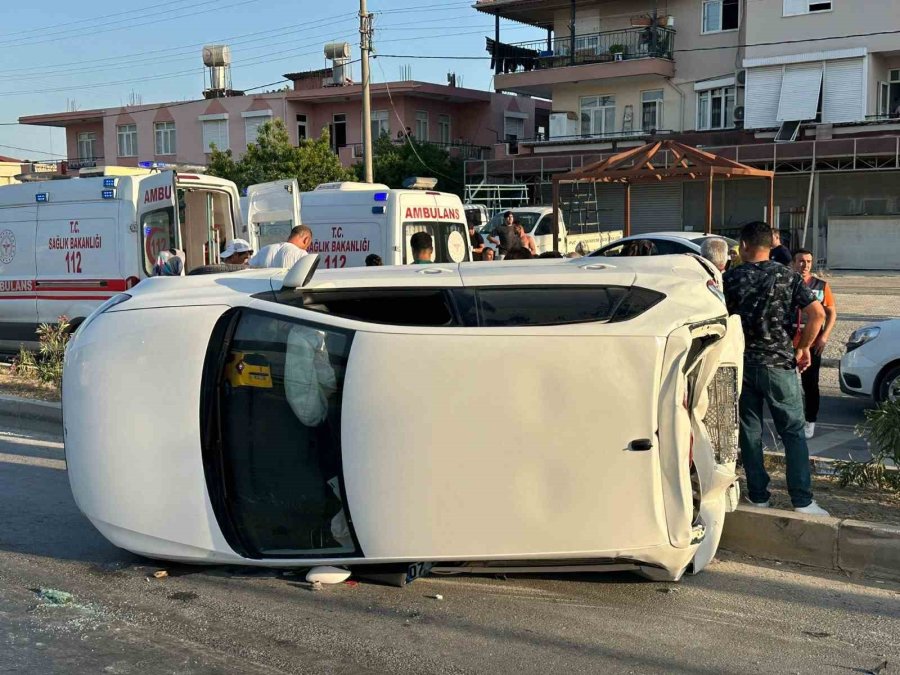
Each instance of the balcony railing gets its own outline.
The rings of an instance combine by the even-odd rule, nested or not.
[[[456,142],[444,143],[433,141],[424,141],[415,139],[416,145],[425,145],[439,147],[445,150],[452,157],[467,160],[477,160],[486,159],[490,148],[463,142]],[[364,153],[363,148],[363,144],[351,144],[351,158],[356,159],[362,159]],[[392,139],[392,144],[397,145],[402,145],[406,143],[406,139]]]
[[[577,35],[574,40],[574,49],[571,37],[557,37],[550,42],[543,40],[509,44],[496,42],[487,37],[487,51],[492,55],[492,67],[499,63],[499,71],[506,73],[564,67],[574,65],[601,63],[646,58],[673,59],[675,29],[656,26]]]

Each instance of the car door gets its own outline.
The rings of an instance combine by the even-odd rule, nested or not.
[[[268,245],[285,241],[293,227],[301,223],[300,189],[296,179],[290,179],[249,186],[247,190],[247,225],[251,247],[256,250]]]

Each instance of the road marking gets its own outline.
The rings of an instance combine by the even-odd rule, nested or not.
[[[37,466],[61,470],[66,470],[66,464],[64,460],[59,460],[21,456],[12,454],[0,453],[0,462],[15,464]]]

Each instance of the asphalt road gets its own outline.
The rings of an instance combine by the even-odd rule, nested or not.
[[[53,428],[23,428],[0,418],[0,672],[41,673],[461,673],[465,672],[568,673],[866,673],[887,661],[886,673],[900,671],[900,585],[849,579],[790,566],[758,563],[746,558],[724,557],[701,574],[677,584],[652,583],[629,575],[425,578],[401,589],[364,584],[333,586],[314,592],[299,574],[243,568],[174,566],[144,560],[109,545],[78,512],[69,492],[61,443]],[[42,587],[74,594],[71,604],[56,605],[38,594]],[[153,579],[153,571],[168,569],[168,578]]]

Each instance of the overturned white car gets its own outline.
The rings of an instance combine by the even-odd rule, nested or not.
[[[112,543],[141,555],[179,561],[273,566],[372,565],[437,572],[635,570],[652,578],[674,580],[703,568],[715,554],[726,511],[736,507],[737,399],[740,387],[743,340],[739,319],[727,317],[714,270],[696,256],[514,261],[315,271],[316,256],[308,256],[290,271],[254,270],[223,275],[150,279],[98,309],[76,332],[66,357],[63,396],[66,453],[71,487],[80,509]]]

